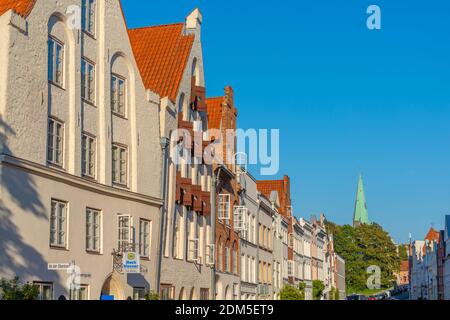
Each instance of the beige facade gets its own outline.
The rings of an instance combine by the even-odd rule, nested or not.
[[[80,1],[70,0],[37,1],[29,14],[21,16],[11,10],[0,16],[1,47],[0,112],[2,146],[0,162],[0,211],[2,223],[0,233],[0,277],[20,276],[22,281],[37,282],[41,289],[41,298],[76,297],[86,299],[99,299],[101,295],[112,295],[116,299],[141,298],[143,293],[156,288],[155,277],[161,196],[160,177],[162,158],[159,143],[159,97],[144,87],[134,59],[119,1],[96,1],[92,10],[84,11]],[[141,252],[141,274],[127,275],[119,268],[114,268],[112,254],[128,250]],[[69,276],[65,270],[55,271],[48,270],[48,263],[73,263],[81,269],[81,292],[70,293],[66,281]],[[77,12],[81,12],[83,20],[92,22],[86,25],[78,20]]]

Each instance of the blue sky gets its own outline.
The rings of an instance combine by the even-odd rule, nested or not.
[[[341,224],[351,223],[356,192],[358,173],[363,172],[370,218],[384,226],[398,242],[406,242],[410,231],[416,239],[423,238],[432,224],[442,229],[445,214],[450,214],[450,2],[446,0],[421,1],[415,0],[330,0],[230,1],[159,0],[148,1],[122,0],[129,27],[181,22],[192,9],[199,6],[204,16],[202,35],[208,96],[222,95],[224,85],[231,84],[235,91],[236,104],[239,109],[239,126],[243,128],[277,128],[281,130],[281,169],[279,177],[285,174],[291,175],[292,193],[296,215],[305,217],[322,212],[331,220]],[[373,3],[379,5],[382,11],[382,31],[369,31],[366,26],[366,8]]]

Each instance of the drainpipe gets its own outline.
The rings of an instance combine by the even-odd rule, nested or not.
[[[216,245],[216,219],[217,215],[216,210],[216,202],[217,186],[221,171],[220,166],[217,175],[213,172],[212,176],[211,189],[211,240],[212,244]],[[214,253],[214,263],[212,267],[211,274],[211,300],[216,300],[216,263],[215,263],[217,252],[217,247]]]
[[[162,173],[161,190],[161,194],[163,203],[160,209],[160,217],[161,221],[160,225],[159,244],[159,249],[157,253],[157,258],[156,281],[156,292],[159,296],[160,292],[161,278],[162,260],[164,247],[165,227],[166,214],[167,202],[167,189],[168,167],[168,153],[169,139],[165,137],[160,139],[160,145],[162,149],[162,165],[163,169]]]

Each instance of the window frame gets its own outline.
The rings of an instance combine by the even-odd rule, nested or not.
[[[48,67],[47,65],[48,71],[48,81],[52,84],[64,89],[65,79],[64,65],[65,61],[65,47],[64,43],[55,37],[49,34],[48,39]],[[58,58],[57,51],[59,45],[61,52],[60,63],[58,64]],[[52,42],[52,51],[50,54],[50,45]],[[58,71],[60,71],[59,77],[60,78],[58,82]],[[61,70],[58,70],[58,65],[61,66]],[[51,64],[49,63],[51,59]]]
[[[96,33],[97,19],[97,4],[96,0],[83,0],[82,3],[82,31],[87,34],[94,38],[95,38]],[[91,26],[90,22],[92,22],[92,29],[91,31],[89,27]]]
[[[151,220],[144,219],[140,219],[139,222],[139,253],[141,258],[148,259],[150,258],[151,240],[152,224]],[[144,231],[147,230],[147,239],[148,243],[147,244],[142,242],[143,240],[143,236],[145,236],[145,232],[142,231],[143,224],[146,225]],[[145,247],[147,248],[147,252],[145,251]]]
[[[60,168],[64,168],[65,158],[65,126],[64,122],[54,117],[49,116],[47,123],[47,164]],[[61,132],[59,136],[57,135],[57,127],[59,124]],[[58,147],[58,143],[57,140],[58,136],[60,140],[59,150]],[[52,124],[52,132],[49,131]],[[56,160],[59,155],[59,161]],[[51,159],[50,159],[50,151],[51,153]],[[58,150],[60,151],[58,155]]]
[[[35,281],[34,280],[33,285],[38,287],[39,292],[37,300],[42,301],[53,301],[54,299],[54,284],[51,282],[47,282]],[[50,287],[51,289],[51,298],[49,299],[43,299],[43,288],[46,287]]]
[[[50,232],[49,243],[51,248],[59,249],[63,249],[67,250],[68,246],[68,241],[69,219],[69,206],[68,202],[60,200],[55,199],[51,199],[50,218]],[[63,229],[60,230],[61,222],[56,210],[60,205],[64,205],[64,215],[62,223],[63,223]],[[64,235],[64,244],[59,243],[59,239],[61,231]],[[52,221],[55,220],[55,228],[52,227]],[[52,243],[52,234],[54,232],[54,240]],[[55,207],[55,216],[53,211]]]
[[[86,217],[85,215],[86,221],[86,247],[85,245],[86,252],[91,253],[100,254],[102,251],[102,231],[103,215],[101,210],[91,208],[87,207],[89,208],[86,208]],[[91,230],[89,230],[94,232],[94,234],[91,235],[92,239],[98,238],[97,243],[98,248],[93,247],[95,246],[89,247],[89,239],[88,241],[89,236],[88,229],[89,231],[88,221],[88,217],[89,213],[93,214],[93,215],[97,214],[98,216],[98,236],[95,234],[95,225],[92,221],[93,226],[90,226]]]
[[[115,115],[126,119],[127,117],[127,79],[124,77],[114,73],[112,73],[111,76],[111,112]],[[121,113],[119,109],[120,103],[120,81],[123,81],[123,92],[124,90],[123,97],[124,95],[123,102],[123,113]],[[117,100],[117,110],[115,110],[116,103],[113,102]],[[116,84],[117,85],[113,86],[113,83],[115,79]],[[117,96],[116,97],[115,92],[117,92]]]
[[[128,146],[121,144],[117,143],[113,143],[112,146],[112,181],[114,185],[116,185],[124,187],[128,187],[129,183],[129,153]],[[121,178],[123,174],[121,170],[121,166],[124,160],[120,158],[115,160],[114,157],[114,151],[116,148],[119,152],[118,156],[119,155],[121,155],[123,150],[125,154],[125,167],[126,167],[124,172],[125,178],[123,182]],[[119,161],[118,167],[119,171],[119,180],[118,182],[115,178],[117,174],[115,163],[117,163],[114,161]]]
[[[82,100],[91,104],[95,106],[96,102],[96,94],[97,90],[96,81],[96,64],[92,61],[86,57],[82,57],[81,60],[81,96]],[[93,73],[92,77],[92,81],[89,81],[89,67],[92,67],[92,71]]]
[[[81,145],[82,151],[81,157],[82,159],[81,168],[81,172],[83,177],[91,179],[96,180],[97,174],[97,140],[95,136],[85,132],[83,132],[82,135]],[[84,144],[85,140],[90,143],[93,142],[93,151],[92,146],[88,144]],[[92,167],[92,172],[86,172],[91,170],[91,165]]]
[[[89,285],[87,285],[81,284],[78,290],[74,290],[70,289],[69,292],[69,299],[72,301],[89,301],[90,299],[90,289]],[[81,297],[81,289],[85,289],[86,294],[86,298],[84,299],[80,299]],[[74,299],[74,295],[76,294],[77,295],[76,299]]]
[[[118,214],[117,217],[117,248],[120,253],[128,252],[124,250],[130,249],[128,248],[133,245],[134,241],[132,233],[133,231],[133,222],[132,217],[131,215],[123,214]],[[128,218],[128,226],[125,227],[121,227],[120,220],[122,218]],[[122,232],[121,234],[121,228],[124,230],[128,229],[128,239],[120,239],[123,234]],[[120,243],[126,243],[126,245],[125,246]]]

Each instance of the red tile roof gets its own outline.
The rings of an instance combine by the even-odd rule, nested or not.
[[[431,228],[428,233],[426,237],[425,236],[425,240],[439,242],[440,237],[440,233],[433,228]]]
[[[195,37],[194,35],[183,35],[184,23],[175,24],[141,28],[128,30],[130,40],[137,64],[141,74],[145,87],[159,94],[161,98],[168,97],[174,102],[176,101],[178,92],[184,71],[186,67],[191,50]]]
[[[286,176],[283,180],[273,180],[257,181],[257,188],[266,198],[270,198],[271,191],[277,191],[280,202],[280,213],[283,215],[291,215],[287,211],[287,207],[291,206],[290,194],[290,190],[288,190],[289,186],[289,177]]]
[[[221,124],[224,98],[222,97],[217,97],[213,98],[210,98],[206,99],[207,110],[208,122],[208,128],[211,129],[219,129],[221,128]]]
[[[24,17],[28,16],[31,11],[33,8],[36,2],[36,0],[0,0],[0,15],[2,15],[6,12],[12,9],[17,13],[22,16]]]

